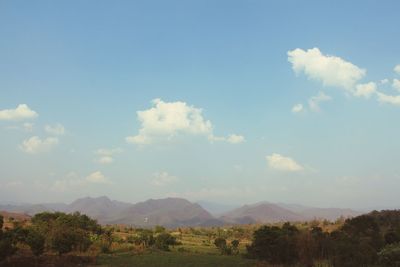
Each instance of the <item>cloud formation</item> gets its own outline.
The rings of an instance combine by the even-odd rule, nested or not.
[[[22,151],[29,154],[37,154],[37,153],[50,151],[53,147],[57,145],[59,142],[58,138],[50,137],[49,137],[45,139],[41,139],[37,136],[34,136],[30,138],[23,141],[23,143],[19,146]]]
[[[292,112],[294,113],[298,113],[303,111],[304,109],[303,105],[299,103],[300,104],[295,104],[292,108]]]
[[[47,125],[45,126],[45,130],[48,134],[55,135],[64,135],[65,133],[65,129],[63,125],[59,123],[56,124],[52,126],[51,125]]]
[[[288,60],[292,65],[292,67],[296,74],[303,73],[310,79],[322,82],[324,86],[334,86],[343,88],[349,90],[353,88],[355,84],[365,76],[366,70],[362,69],[355,65],[339,57],[322,54],[318,48],[315,48],[304,50],[298,48],[287,52]]]
[[[321,111],[320,110],[320,103],[323,102],[330,101],[332,98],[324,93],[325,92],[320,91],[317,96],[312,96],[308,101],[309,109],[315,112]]]
[[[180,134],[189,135],[206,136],[210,141],[224,141],[235,144],[239,143],[244,141],[244,137],[233,134],[227,137],[220,137],[214,136],[211,122],[203,117],[202,110],[193,106],[189,106],[187,103],[179,101],[175,102],[165,102],[160,99],[155,99],[152,101],[153,107],[149,109],[137,112],[138,121],[142,124],[138,134],[134,136],[130,136],[126,137],[126,141],[133,144],[146,145],[163,140],[170,140]]]
[[[269,167],[276,170],[282,171],[295,172],[304,170],[304,169],[301,165],[291,158],[290,157],[286,157],[276,153],[274,153],[266,157],[266,159]]]
[[[95,161],[98,163],[103,164],[109,164],[113,162],[114,162],[114,156],[122,152],[122,149],[118,148],[113,148],[115,149],[98,149],[95,153],[97,157]]]
[[[399,105],[400,107],[400,95],[395,96],[391,95],[389,95],[379,92],[377,92],[378,100],[381,103],[385,103],[395,105]]]
[[[92,183],[105,184],[109,184],[111,183],[99,170],[88,175],[85,179],[85,181]]]
[[[397,90],[400,91],[400,80],[398,79],[393,79],[392,87]]]
[[[369,99],[372,94],[376,93],[377,89],[376,83],[372,82],[371,82],[364,84],[360,84],[356,85],[356,89],[354,93],[355,96],[364,97]]]
[[[396,65],[394,68],[394,72],[398,74],[400,74],[400,64]]]
[[[14,109],[10,109],[0,110],[0,120],[6,120],[10,121],[15,120],[19,120],[32,119],[37,117],[38,113],[28,107],[28,105],[24,104],[20,104]]]

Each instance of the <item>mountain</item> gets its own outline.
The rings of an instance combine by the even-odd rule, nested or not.
[[[332,221],[334,221],[341,217],[348,218],[357,216],[362,214],[362,212],[356,211],[350,209],[332,208],[310,208],[305,210],[300,213],[302,216],[308,220],[315,219],[324,219]]]
[[[285,221],[300,221],[305,219],[302,216],[296,213],[282,207],[276,204],[266,202],[262,202],[251,205],[245,205],[239,208],[233,210],[222,215],[221,217],[224,221],[232,223],[241,223],[239,222],[251,223],[251,219],[253,222],[266,223],[271,223]]]
[[[27,214],[31,216],[35,215],[34,214],[46,211],[53,211],[44,205],[40,204],[32,204],[34,205],[28,204],[19,205],[13,204],[9,204],[5,205],[0,205],[0,211],[5,211],[23,214]]]
[[[234,209],[238,207],[234,205],[222,204],[213,202],[203,201],[197,201],[198,204],[213,215],[216,216],[220,215],[224,213]]]
[[[353,217],[360,215],[363,212],[355,211],[350,209],[330,208],[320,208],[310,207],[294,204],[277,203],[277,204],[265,202],[261,202],[251,205],[246,205],[240,208],[233,210],[222,215],[220,218],[229,223],[246,224],[254,222],[265,223],[271,223],[285,221],[304,221],[316,219],[326,219],[332,221],[334,221],[342,216],[346,218]]]
[[[84,214],[96,219],[101,223],[106,223],[111,220],[114,220],[117,215],[123,210],[131,206],[132,204],[111,200],[105,196],[94,198],[89,197],[78,199],[73,202],[65,207],[63,211],[69,213],[75,212],[77,211]]]
[[[152,199],[134,204],[111,200],[105,196],[93,198],[87,197],[78,199],[69,204],[59,203],[27,204],[14,204],[0,205],[0,211],[5,211],[24,214],[32,216],[39,212],[48,211],[58,211],[70,213],[78,211],[91,217],[98,220],[100,224],[122,224],[133,225],[143,227],[158,225],[169,227],[192,226],[220,226],[224,224],[236,224],[269,223],[285,221],[303,221],[315,219],[325,219],[333,221],[340,217],[353,217],[363,213],[349,209],[329,208],[321,208],[311,207],[293,204],[261,202],[250,205],[245,205],[239,208],[231,209],[230,205],[225,205],[204,201],[197,203],[192,203],[185,199],[177,198]],[[220,217],[216,217],[223,212]]]
[[[211,214],[204,209],[198,204],[189,202],[188,200],[179,198],[166,198],[164,199],[152,199],[132,205],[128,208],[121,211],[119,218],[111,222],[115,224],[126,224],[140,226],[144,227],[148,226],[161,225],[169,227],[190,226],[202,226],[219,224],[223,223],[214,218]]]

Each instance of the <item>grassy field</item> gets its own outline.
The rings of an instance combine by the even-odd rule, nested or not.
[[[112,254],[103,254],[98,257],[96,266],[105,267],[180,267],[212,267],[210,266],[224,267],[241,266],[245,267],[262,266],[257,264],[257,261],[244,258],[242,254],[238,255],[229,255],[231,256],[222,255],[213,243],[213,239],[203,235],[187,234],[176,235],[182,245],[171,247],[171,251],[167,252],[155,250],[146,250],[139,254],[137,248],[126,246],[114,247]],[[241,253],[245,253],[245,246],[250,241],[242,239],[239,248]],[[122,233],[117,233],[121,238],[125,235]]]
[[[225,256],[214,254],[197,253],[172,251],[173,252],[158,252],[139,254],[136,255],[131,253],[119,253],[112,255],[103,255],[98,258],[98,266],[105,267],[182,267],[208,267],[212,266],[225,267],[239,266],[245,267],[256,266],[256,261],[247,259],[240,256]]]

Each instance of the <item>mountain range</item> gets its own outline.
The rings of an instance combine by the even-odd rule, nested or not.
[[[151,227],[156,225],[160,225],[168,227],[199,226],[218,226],[230,224],[273,223],[287,221],[305,221],[315,219],[325,219],[333,221],[340,217],[353,217],[361,214],[362,212],[349,209],[331,208],[318,208],[292,204],[261,202],[236,208],[227,205],[213,204],[210,202],[205,202],[193,203],[185,199],[179,198],[150,199],[146,201],[134,204],[112,200],[105,196],[95,198],[87,197],[78,199],[69,204],[59,203],[55,203],[12,205],[0,205],[0,211],[20,213],[26,214],[32,216],[37,213],[45,211],[58,211],[70,213],[77,211],[96,219],[102,224],[118,224],[131,225],[141,227]]]

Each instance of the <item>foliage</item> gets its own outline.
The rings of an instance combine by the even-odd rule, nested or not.
[[[177,245],[177,243],[176,238],[171,235],[168,233],[162,233],[158,235],[157,235],[155,239],[155,243],[154,244],[156,248],[162,250],[167,251],[171,250],[169,248],[169,246]]]
[[[355,267],[376,266],[380,263],[386,266],[397,266],[399,264],[400,252],[399,244],[400,238],[400,211],[387,211],[377,212],[375,211],[368,214],[345,220],[342,226],[331,233],[325,232],[318,226],[318,222],[310,223],[311,227],[299,230],[288,222],[281,227],[275,226],[263,226],[256,230],[253,235],[253,241],[251,245],[247,246],[247,255],[250,257],[267,261],[273,264],[290,264],[299,263],[303,266],[314,266],[317,261],[327,261],[335,267]]]
[[[49,248],[61,255],[73,251],[86,251],[92,243],[92,239],[91,236],[101,234],[102,231],[100,225],[94,220],[85,215],[81,215],[80,213],[67,214],[59,212],[52,213],[48,212],[44,212],[35,215],[32,219],[32,225],[37,233],[32,233],[34,240],[31,240],[32,245],[36,246],[34,253],[40,253],[40,235],[45,236],[45,247]]]
[[[285,223],[282,228],[275,226],[264,226],[254,232],[254,239],[252,244],[247,247],[248,252],[250,256],[258,259],[265,260],[273,264],[281,263],[285,264],[289,264],[293,263],[297,261],[298,257],[296,249],[296,237],[299,231],[296,227],[288,223]]]
[[[25,241],[30,248],[32,252],[35,256],[39,256],[44,253],[45,245],[45,237],[34,227],[29,227],[28,230]]]
[[[380,264],[381,264],[385,267],[400,267],[400,243],[391,243],[393,244],[386,245],[378,254]]]

